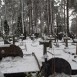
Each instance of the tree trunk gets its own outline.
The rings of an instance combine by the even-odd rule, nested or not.
[[[47,28],[48,28],[47,32],[49,35],[49,31],[50,21],[51,20],[50,17],[51,17],[50,12],[50,0],[47,0]]]
[[[31,30],[32,22],[32,3],[31,1],[31,5],[29,9],[29,34],[31,34]]]
[[[24,35],[24,2],[23,4],[24,0],[21,0],[22,6],[22,14],[21,12],[22,16],[22,21],[23,33]]]
[[[65,12],[65,0],[64,1],[64,27],[63,31],[67,32],[66,31],[66,25],[65,14],[66,10]],[[64,31],[64,29],[65,29],[65,30]]]
[[[7,15],[6,8],[6,0],[4,0],[5,3],[5,21],[7,17],[6,16],[7,16],[6,13]]]
[[[69,36],[69,0],[67,0],[67,33]]]
[[[51,33],[53,36],[53,31],[54,19],[54,0],[50,0],[50,7],[51,11],[50,9],[51,13]]]

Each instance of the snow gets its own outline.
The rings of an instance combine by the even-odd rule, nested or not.
[[[0,69],[2,73],[12,73],[25,72],[30,72],[39,71],[39,69],[35,59],[34,56],[31,55],[27,56],[29,55],[24,55],[24,57],[23,58],[17,57],[13,58],[11,57],[5,58],[4,57],[0,63]]]
[[[70,77],[70,76],[63,73],[62,74],[56,73],[48,77]]]
[[[5,44],[4,43],[3,41],[0,41],[0,46]]]
[[[48,56],[48,60],[51,59],[52,57],[59,57],[59,58],[62,58],[64,59],[70,63],[72,69],[77,69],[77,63],[72,61],[74,59],[74,55],[72,55],[73,53],[75,54],[76,53],[76,46],[75,45],[72,45],[72,40],[67,41],[70,43],[69,43],[67,48],[65,47],[65,43],[63,43],[63,41],[62,42],[61,41],[58,41],[59,42],[59,47],[56,47],[54,44],[57,44],[53,42],[53,45],[52,48],[47,48],[47,51],[51,52],[52,54],[49,53],[47,53]],[[27,50],[26,53],[31,53],[34,52],[36,55],[39,61],[40,65],[42,61],[44,61],[44,59],[43,58],[44,56],[43,56],[43,45],[39,45],[39,42],[41,39],[38,40],[34,42],[32,42],[32,40],[27,40],[25,41],[26,42]],[[75,60],[77,60],[77,58]],[[52,54],[53,54],[53,55]]]
[[[4,77],[4,76],[2,72],[0,72],[0,77]]]
[[[77,43],[77,39],[72,40],[76,43]]]
[[[4,44],[6,45],[2,44],[4,45],[0,45],[0,47],[10,47],[10,44]]]
[[[1,62],[0,63],[0,69],[2,73],[11,73],[22,72],[26,72],[39,71],[39,69],[35,59],[33,55],[32,54],[33,51],[37,57],[41,67],[43,60],[44,62],[43,49],[43,45],[39,45],[39,41],[43,40],[40,38],[33,41],[28,37],[26,38],[28,39],[21,41],[17,42],[16,41],[16,45],[20,47],[22,49],[24,56],[23,58],[18,57],[14,58],[8,57],[10,58],[3,58]],[[69,40],[69,43],[67,48],[65,47],[65,43],[63,43],[63,39],[62,41],[58,41],[59,43],[59,47],[54,46],[57,44],[53,42],[55,41],[51,42],[53,43],[52,48],[47,47],[49,48],[47,48],[48,53],[47,51],[47,56],[48,60],[54,57],[57,57],[62,58],[69,62],[71,66],[72,69],[76,69],[77,71],[77,58],[74,58],[74,55],[71,55],[74,53],[76,56],[75,52],[76,54],[76,46],[73,42],[72,44],[72,40]],[[59,75],[55,77],[61,77]],[[20,43],[22,42],[22,46]],[[68,77],[67,75],[66,77]],[[50,54],[51,53],[53,54]]]

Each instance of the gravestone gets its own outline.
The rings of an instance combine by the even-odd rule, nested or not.
[[[23,57],[23,53],[20,47],[19,47],[15,45],[7,45],[9,46],[5,45],[4,46],[0,46],[0,54],[2,57],[6,57],[11,56],[9,57],[14,57],[18,56]]]

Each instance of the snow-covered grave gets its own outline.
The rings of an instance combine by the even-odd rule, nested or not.
[[[35,72],[39,71],[39,68],[36,60],[32,53],[33,51],[31,43],[32,45],[32,41],[28,39],[29,40],[24,40],[23,42],[23,46],[20,45],[20,42],[16,43],[16,45],[20,46],[21,50],[22,48],[23,54],[23,58],[19,57],[9,57],[3,58],[0,62],[0,71],[5,74],[10,73],[15,73],[28,72]],[[26,50],[25,44],[28,48],[28,50]],[[0,45],[3,46],[4,48],[4,45]]]
[[[47,48],[47,50],[48,52],[47,52],[47,55],[48,55],[48,60],[54,57],[59,57],[59,58],[62,58],[65,59],[67,62],[69,62],[70,65],[71,65],[72,70],[77,70],[77,58],[74,58],[73,52],[75,54],[76,53],[76,46],[75,45],[72,45],[72,40],[67,41],[70,43],[68,43],[68,47],[65,46],[65,43],[63,43],[63,41],[58,41],[59,42],[59,47],[57,47],[54,45],[56,43],[52,42],[53,43],[52,48]],[[27,51],[25,51],[25,49],[23,49],[24,54],[28,54],[28,53],[31,53],[34,52],[36,55],[41,66],[42,65],[42,63],[45,60],[43,59],[43,45],[39,45],[39,41],[42,39],[40,38],[36,40],[35,43],[32,43],[32,40],[29,39],[23,41],[24,44],[26,44],[26,47],[27,47]],[[75,61],[72,60],[75,60]],[[32,45],[32,44],[34,44]],[[22,47],[23,48],[23,47]],[[76,61],[76,62],[75,62]]]
[[[0,63],[0,70],[1,72],[6,74],[9,73],[15,73],[28,72],[32,72],[39,71],[39,69],[36,61],[33,55],[24,55],[24,57],[23,58],[17,57],[13,58],[11,57],[3,58],[1,62]]]
[[[28,72],[39,71],[39,69],[36,61],[33,55],[32,54],[33,51],[37,57],[37,58],[39,62],[40,66],[42,66],[42,62],[44,61],[43,54],[43,45],[39,45],[39,41],[43,40],[41,38],[37,39],[35,39],[34,43],[31,39],[27,38],[27,39],[22,41],[23,43],[24,44],[20,45],[21,42],[16,42],[15,44],[17,45],[22,49],[24,56],[23,58],[18,57],[14,58],[9,57],[5,58],[4,57],[0,63],[0,69],[2,73],[11,73],[24,72]],[[62,58],[69,62],[69,63],[71,66],[72,70],[77,70],[77,58],[74,58],[74,54],[73,56],[72,53],[76,53],[76,46],[74,45],[72,45],[72,41],[69,41],[68,47],[66,49],[65,45],[66,44],[62,42],[64,41],[58,41],[59,43],[59,47],[57,47],[53,44],[55,44],[52,40],[52,48],[49,48],[48,46],[47,51],[48,60],[54,57],[57,57]]]
[[[76,46],[74,45],[72,45],[72,41],[71,40],[67,41],[69,42],[67,49],[65,46],[65,42],[64,44],[63,41],[59,41],[59,47],[57,47],[54,45],[54,41],[53,44],[52,48],[47,48],[47,52],[48,50],[47,54],[48,56],[48,60],[54,57],[57,57],[62,58],[69,62],[69,64],[70,64],[72,69],[75,70],[73,69],[77,70],[77,62],[74,62],[73,59],[76,60],[77,60],[77,58],[74,59],[74,55],[72,55],[76,53]],[[32,46],[32,40],[28,39],[29,40],[24,40],[24,42],[25,42],[27,47],[27,51],[24,53],[30,53],[34,52],[36,55],[38,59],[40,64],[41,64],[44,59],[43,58],[43,45],[39,45],[39,41],[42,39],[37,39],[35,43],[33,44],[36,46]],[[24,49],[23,51],[25,51]],[[49,54],[49,52],[50,52],[50,53]],[[51,53],[52,53],[52,54],[51,55]]]

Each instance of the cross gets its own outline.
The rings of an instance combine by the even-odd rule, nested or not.
[[[49,37],[46,39],[50,41],[50,48],[52,48],[52,40],[54,40],[56,39],[52,37],[52,35],[49,36],[51,37]]]
[[[33,33],[32,36],[31,36],[34,42],[35,35]]]
[[[15,46],[15,36],[13,34],[13,43]]]
[[[76,43],[76,55],[73,57],[76,58],[77,56],[77,39],[75,39],[74,38],[73,43]]]
[[[68,47],[68,40],[70,40],[70,37],[66,36],[65,38],[64,36],[64,40],[66,44],[65,46]]]
[[[20,44],[21,45],[23,45],[23,37],[24,37],[22,33],[20,37],[21,39],[22,40]]]
[[[40,45],[43,45],[43,54],[44,56],[47,52],[47,47],[49,47],[49,40],[42,40],[44,41],[40,41]]]
[[[40,41],[41,46],[42,44],[44,49],[43,48],[43,53],[45,62],[43,64],[44,76],[45,77],[47,77],[47,70],[48,72],[47,67],[48,66],[47,59],[47,49],[45,48],[49,47],[49,40],[44,39],[46,40]]]
[[[22,40],[23,42],[23,37],[24,37],[22,33],[20,37]]]

